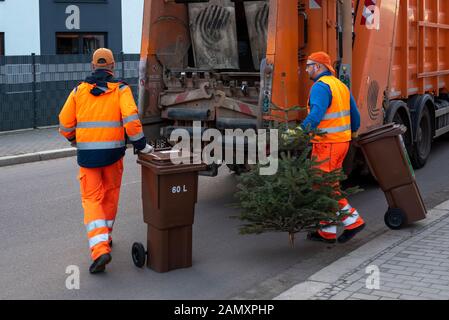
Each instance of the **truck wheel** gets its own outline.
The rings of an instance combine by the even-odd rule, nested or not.
[[[141,268],[145,265],[146,258],[146,254],[147,254],[143,245],[140,243],[135,242],[132,247],[132,255],[133,263],[134,263],[136,267]]]
[[[416,139],[411,157],[412,165],[417,169],[422,168],[425,164],[430,154],[431,149],[432,137],[431,116],[428,108],[424,107],[421,112],[418,123],[416,135]]]
[[[393,118],[393,122],[406,126],[407,130],[402,136],[403,136],[404,143],[406,147],[407,153],[410,155],[412,152],[412,137],[411,124],[408,120],[404,120],[400,113],[396,112]]]
[[[406,219],[405,215],[401,209],[395,208],[389,208],[385,214],[384,219],[386,225],[391,229],[395,230],[399,230],[405,223]]]

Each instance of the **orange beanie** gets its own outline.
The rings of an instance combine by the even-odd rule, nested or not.
[[[331,60],[329,55],[327,53],[320,51],[321,52],[316,52],[311,54],[308,58],[308,60],[309,60],[325,65],[328,69],[330,71],[335,75],[335,70],[332,66]]]

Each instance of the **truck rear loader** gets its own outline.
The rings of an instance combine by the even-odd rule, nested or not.
[[[231,129],[268,128],[272,119],[298,123],[305,118],[306,112],[295,107],[306,107],[311,83],[305,70],[307,56],[316,51],[326,51],[334,61],[337,75],[352,91],[361,114],[360,134],[384,123],[396,122],[406,126],[407,130],[403,138],[415,169],[424,166],[429,156],[433,139],[449,132],[449,0],[277,0],[255,1],[229,0],[145,0],[139,83],[139,110],[147,138],[154,141],[169,136],[176,127],[191,130],[193,121],[201,121],[202,128]],[[349,171],[357,161],[357,152],[349,152],[345,167]],[[216,164],[203,174],[216,175]],[[230,168],[238,172],[242,168],[235,165]]]

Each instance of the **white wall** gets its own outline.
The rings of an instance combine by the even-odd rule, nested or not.
[[[142,28],[143,16],[143,8],[144,0],[122,0],[122,26],[123,48],[123,52],[127,54],[136,54],[140,53],[141,41]]]
[[[40,33],[39,10],[39,0],[7,0],[3,1],[0,1],[0,32],[4,32],[5,36],[5,55],[29,55],[32,53],[40,54]]]

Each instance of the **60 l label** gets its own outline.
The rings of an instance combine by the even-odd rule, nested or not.
[[[173,186],[171,189],[171,191],[173,194],[180,193],[188,192],[187,188],[186,190],[186,185],[182,185],[184,186]]]

